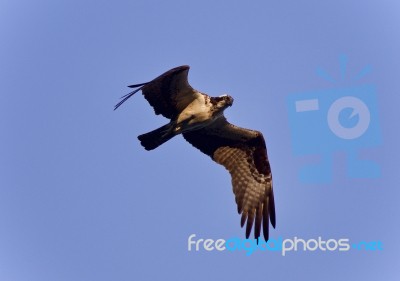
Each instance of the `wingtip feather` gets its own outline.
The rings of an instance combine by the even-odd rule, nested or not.
[[[272,225],[274,229],[276,226],[276,218],[275,209],[274,196],[273,191],[271,188],[271,193],[269,197],[269,213],[271,225]]]
[[[254,238],[257,239],[260,237],[261,232],[262,214],[262,204],[260,204],[258,208],[256,210],[255,225],[254,234]]]
[[[142,89],[142,87],[139,88],[121,97],[121,101],[120,101],[114,106],[114,110],[115,110],[122,105],[122,104],[136,93]]]
[[[269,240],[269,223],[270,219],[269,218],[269,200],[268,196],[265,200],[264,204],[263,213],[263,232],[264,238],[266,242]]]
[[[241,227],[243,227],[246,221],[247,217],[247,213],[243,212],[242,214],[241,221],[240,225],[241,223]]]
[[[149,83],[150,82],[147,82],[143,83],[131,85],[126,86],[130,88],[135,88],[143,86]]]
[[[246,228],[246,238],[247,240],[250,236],[251,231],[253,226],[254,220],[254,212],[250,212],[248,215],[247,223]]]

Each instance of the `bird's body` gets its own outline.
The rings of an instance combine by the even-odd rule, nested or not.
[[[171,120],[168,124],[148,133],[138,136],[143,147],[147,150],[154,149],[178,134],[182,134],[187,141],[204,153],[208,155],[216,162],[224,166],[231,173],[234,194],[238,207],[238,212],[242,214],[241,227],[247,222],[246,231],[246,238],[249,237],[254,221],[255,225],[254,236],[258,239],[260,235],[262,220],[265,240],[268,240],[269,222],[275,227],[275,209],[272,185],[272,177],[264,139],[261,133],[257,131],[241,128],[231,124],[225,118],[223,113],[225,109],[233,104],[233,98],[228,95],[224,95],[217,97],[211,97],[192,88],[187,81],[189,66],[181,66],[170,70],[149,82],[130,86],[137,89],[127,95],[116,105],[115,109],[133,95],[140,90],[153,108],[156,114],[161,114]]]

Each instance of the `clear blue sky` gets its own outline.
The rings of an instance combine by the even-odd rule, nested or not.
[[[400,86],[400,4],[395,1],[232,1],[11,1],[0,1],[0,281],[159,280],[226,280],[398,280],[400,263],[399,192],[399,136],[398,113]],[[152,152],[145,151],[135,137],[168,122],[155,114],[140,93],[114,113],[113,106],[129,90],[126,85],[147,81],[169,69],[182,64],[191,65],[189,79],[193,87],[214,96],[229,92],[236,102],[225,114],[233,124],[262,131],[266,139],[273,172],[277,213],[277,228],[271,231],[272,238],[348,238],[352,241],[381,241],[385,247],[379,251],[292,252],[284,257],[277,252],[257,252],[248,257],[242,252],[187,252],[187,238],[194,233],[199,238],[244,238],[244,231],[240,227],[229,176],[225,169],[194,149],[179,136]],[[378,111],[381,145],[361,149],[361,157],[375,161],[381,169],[381,177],[374,179],[351,179],[346,176],[346,152],[334,152],[333,157],[333,181],[324,184],[302,182],[298,175],[301,168],[310,161],[318,161],[318,156],[294,155],[287,98],[295,93],[323,91],[337,87],[346,88],[370,83],[375,86],[377,101],[371,105]],[[339,58],[342,53],[348,57],[346,75],[335,84],[316,75],[316,68],[324,69],[334,78],[341,78]],[[368,64],[373,70],[358,81],[350,80]]]

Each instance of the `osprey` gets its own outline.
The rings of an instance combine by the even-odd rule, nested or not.
[[[241,215],[241,228],[246,223],[246,238],[249,238],[254,222],[255,222],[254,236],[257,241],[260,236],[262,224],[265,241],[269,239],[269,221],[275,229],[276,222],[271,170],[268,159],[265,141],[261,132],[239,127],[229,123],[224,116],[224,110],[233,105],[233,98],[227,94],[217,97],[211,97],[192,88],[188,82],[188,76],[189,66],[180,66],[170,70],[149,82],[128,86],[136,89],[121,98],[120,102],[115,106],[114,110],[137,92],[141,90],[145,98],[154,109],[156,115],[160,114],[169,119],[169,123],[153,131],[137,136],[145,150],[153,150],[176,135],[181,134],[190,143],[202,152],[208,155],[216,162],[224,166],[230,173],[238,211]]]

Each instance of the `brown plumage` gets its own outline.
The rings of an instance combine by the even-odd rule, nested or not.
[[[227,95],[216,97],[211,97],[192,88],[187,81],[189,66],[181,66],[170,70],[150,82],[129,86],[137,89],[123,97],[121,101],[116,105],[115,109],[141,89],[146,99],[154,109],[156,114],[161,114],[171,120],[169,123],[151,132],[138,136],[139,140],[146,150],[152,150],[178,134],[182,134],[187,141],[204,153],[208,155],[216,162],[224,166],[231,173],[233,190],[238,209],[238,213],[242,215],[241,220],[242,228],[246,223],[246,238],[248,238],[254,223],[254,238],[259,239],[261,232],[261,223],[263,227],[264,238],[267,242],[269,235],[269,221],[275,229],[276,222],[274,197],[272,183],[272,176],[264,138],[261,132],[238,127],[229,123],[223,115],[223,111],[233,103],[233,98]]]

